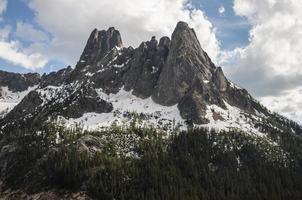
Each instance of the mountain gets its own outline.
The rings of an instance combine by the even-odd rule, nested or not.
[[[24,98],[30,91],[35,89],[40,82],[40,75],[36,73],[23,74],[13,73],[2,71],[0,69],[0,118],[6,114]]]
[[[189,125],[219,129],[239,129],[252,134],[265,135],[266,127],[292,131],[297,134],[301,134],[301,128],[295,123],[269,111],[251,96],[246,90],[239,87],[226,78],[221,67],[216,67],[207,54],[201,47],[194,31],[184,22],[179,22],[174,31],[171,38],[167,37],[160,38],[159,43],[154,36],[148,42],[142,42],[138,48],[123,47],[122,39],[119,31],[112,27],[107,30],[93,30],[89,38],[82,54],[74,69],[70,67],[41,76],[37,74],[16,74],[4,72],[0,72],[0,82],[2,93],[1,101],[5,103],[1,107],[3,118],[0,122],[1,131],[5,132],[16,126],[25,127],[48,120],[53,120],[62,122],[68,127],[80,124],[87,129],[98,129],[109,126],[113,123],[122,124],[129,124],[136,114],[140,115],[145,125],[150,125],[160,128],[170,128],[176,125],[184,130]]]
[[[139,48],[123,47],[122,38],[119,31],[112,27],[107,30],[93,30],[76,66],[41,75],[33,73],[27,74],[0,72],[0,199],[109,199],[172,199],[207,199],[216,200],[239,199],[302,199],[302,130],[300,125],[268,110],[250,95],[245,89],[241,88],[226,78],[221,67],[216,66],[202,48],[193,29],[184,22],[179,22],[170,38],[165,36],[158,40],[153,36],[150,41],[140,43]]]

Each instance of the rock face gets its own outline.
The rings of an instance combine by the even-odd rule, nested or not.
[[[14,73],[2,71],[0,69],[0,87],[3,86],[7,86],[9,90],[10,90],[13,92],[19,92],[29,89],[27,88],[36,85],[40,82],[40,75],[37,73],[32,73],[24,74]]]
[[[40,88],[41,87],[46,87],[50,85],[53,86],[59,86],[66,82],[69,78],[72,71],[72,70],[71,66],[67,66],[69,67],[60,70],[56,72],[52,72],[48,74],[43,74],[41,78]]]
[[[190,29],[187,24],[183,22],[179,22],[176,27],[175,31],[173,32],[171,42],[169,54],[166,61],[165,66],[160,76],[155,93],[154,92],[153,98],[155,101],[164,105],[173,105],[179,103],[182,98],[189,92],[197,81],[209,80],[211,77],[211,72],[214,66],[211,66],[211,63],[201,48],[201,47],[193,29]]]
[[[216,79],[214,76],[217,69],[208,56],[202,49],[193,29],[189,28],[188,24],[179,21],[172,35],[169,53],[165,66],[160,76],[154,93],[152,97],[155,102],[169,106],[179,104],[180,111],[183,118],[188,118],[192,120],[196,123],[201,123],[205,122],[202,116],[205,114],[205,104],[216,104],[224,108],[224,105],[218,89],[215,84]],[[220,79],[224,77],[222,72]],[[227,82],[224,83],[226,86]]]
[[[97,59],[104,57],[105,54],[109,51],[115,47],[119,47],[120,48],[123,46],[121,37],[119,32],[117,29],[116,31],[114,27],[110,27],[106,32],[105,30],[99,31],[96,29],[92,32],[87,42],[87,44],[80,58],[80,62],[82,62],[86,64],[93,64],[93,62]]]
[[[241,118],[238,113],[254,116],[255,119],[263,116],[274,117],[271,113],[249,95],[247,91],[236,86],[226,78],[221,67],[216,67],[207,54],[202,48],[193,29],[184,22],[179,22],[176,27],[171,37],[162,37],[159,41],[153,36],[150,41],[142,42],[137,49],[123,47],[121,36],[118,30],[112,27],[107,30],[93,30],[89,38],[79,61],[73,70],[71,67],[39,77],[36,73],[24,75],[27,82],[23,82],[23,75],[14,75],[4,72],[0,72],[0,85],[4,83],[13,90],[21,90],[31,85],[39,83],[39,87],[30,93],[9,113],[0,121],[0,131],[16,124],[29,124],[53,117],[62,116],[68,119],[81,117],[86,113],[114,113],[113,115],[129,116],[130,112],[143,112],[151,105],[144,105],[144,109],[136,110],[131,99],[124,105],[118,104],[121,99],[117,96],[114,102],[109,99],[113,95],[119,95],[122,90],[129,93],[126,99],[130,96],[144,100],[148,99],[159,110],[153,110],[150,116],[144,118],[158,120],[161,111],[162,115],[179,114],[184,121],[199,125],[203,125],[213,121],[225,121],[226,117],[232,120]],[[121,113],[113,105],[124,107],[124,111],[128,106],[132,111],[125,113]],[[237,112],[236,116],[230,117],[229,107],[233,107]],[[222,117],[213,107],[220,109],[226,116]],[[177,112],[171,108],[177,107]],[[171,116],[168,121],[173,122]],[[229,124],[235,124],[231,120]],[[165,108],[170,111],[165,112]]]
[[[155,37],[152,37],[150,41],[142,43],[136,51],[132,59],[129,64],[129,71],[125,75],[124,79],[125,83],[125,88],[128,90],[133,89],[133,94],[139,97],[144,98],[150,97],[154,92],[158,79],[167,58],[169,51],[169,47],[170,41],[168,37],[161,38],[159,44]]]

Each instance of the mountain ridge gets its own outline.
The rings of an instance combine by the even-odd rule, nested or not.
[[[5,132],[8,127],[18,125],[23,126],[60,117],[67,122],[71,119],[78,119],[89,113],[93,113],[97,115],[113,113],[112,120],[108,121],[108,125],[116,121],[122,124],[126,123],[129,113],[140,111],[144,116],[144,108],[150,112],[142,118],[146,121],[160,120],[153,124],[159,127],[164,124],[171,126],[175,117],[184,127],[191,123],[199,126],[208,126],[214,128],[237,128],[256,133],[261,132],[257,126],[267,125],[267,121],[272,120],[281,122],[279,129],[291,129],[295,133],[300,133],[301,128],[297,125],[287,127],[288,121],[280,116],[272,113],[258,102],[244,89],[237,87],[226,78],[221,67],[216,67],[207,54],[201,47],[194,30],[185,22],[178,22],[171,38],[164,36],[158,42],[154,36],[150,41],[142,42],[137,49],[123,47],[122,39],[119,31],[112,27],[107,30],[93,30],[89,38],[82,54],[74,69],[70,67],[49,74],[45,74],[38,78],[39,81],[35,82],[38,88],[28,92],[24,99],[0,120],[0,131]],[[240,123],[244,124],[249,127],[242,128]],[[125,103],[118,104],[115,102],[120,100]],[[153,111],[147,106],[156,107]],[[126,110],[129,106],[133,110]],[[142,107],[136,110],[135,106]]]

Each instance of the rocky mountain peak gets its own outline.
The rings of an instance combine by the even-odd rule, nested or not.
[[[176,27],[172,35],[171,41],[169,47],[169,53],[165,65],[159,78],[156,90],[152,98],[157,102],[166,105],[173,105],[179,103],[184,96],[191,90],[194,85],[198,84],[202,84],[204,80],[211,80],[212,74],[215,68],[215,67],[201,47],[194,30],[190,28],[187,23],[183,22],[179,22]]]
[[[279,119],[273,115],[264,107],[250,96],[247,91],[238,87],[226,78],[221,67],[216,67],[200,44],[194,30],[186,22],[179,22],[170,38],[165,36],[158,40],[153,36],[149,41],[143,42],[136,48],[122,48],[122,41],[119,31],[112,27],[107,30],[93,30],[89,38],[79,61],[74,70],[70,67],[42,76],[39,86],[36,90],[32,91],[9,113],[5,117],[0,124],[8,129],[10,124],[14,127],[14,122],[19,123],[28,115],[26,123],[42,120],[47,120],[49,116],[67,119],[88,116],[92,118],[99,116],[102,120],[95,120],[96,123],[109,125],[114,121],[129,121],[133,112],[139,112],[145,120],[160,126],[164,124],[171,124],[174,119],[183,124],[189,122],[198,125],[210,124],[215,127],[242,127],[233,121],[240,121],[245,124],[255,132],[259,131],[253,127],[248,120],[257,120],[264,116]]]
[[[107,30],[103,30],[99,31],[96,29],[93,30],[89,38],[82,54],[80,58],[80,62],[87,64],[92,64],[96,59],[100,59],[101,58],[109,51],[116,47],[121,48],[123,45],[121,36],[118,30],[117,30],[113,27],[111,27]]]
[[[188,24],[185,22],[179,21],[181,22],[178,22],[172,34],[172,39],[171,46],[174,47],[184,53],[187,53],[183,55],[186,55],[191,54],[198,57],[202,62],[203,64],[212,65],[214,65],[213,64],[207,54],[202,48],[200,44],[196,34],[193,28],[190,28]]]

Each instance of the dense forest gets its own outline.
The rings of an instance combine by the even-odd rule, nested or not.
[[[28,129],[16,130],[1,136],[1,149],[6,144],[5,148],[10,150],[1,155],[1,178],[9,188],[22,188],[29,193],[46,190],[50,188],[63,189],[69,191],[86,191],[92,198],[108,200],[117,199],[170,199],[189,200],[200,199],[218,200],[229,199],[302,199],[302,140],[299,136],[270,129],[268,137],[262,138],[244,133],[237,130],[219,131],[190,127],[187,131],[173,130],[168,132],[140,126],[134,123],[129,127],[119,127],[114,125],[106,130],[96,132],[83,130],[79,127],[71,129],[67,129],[62,126],[49,123]]]

